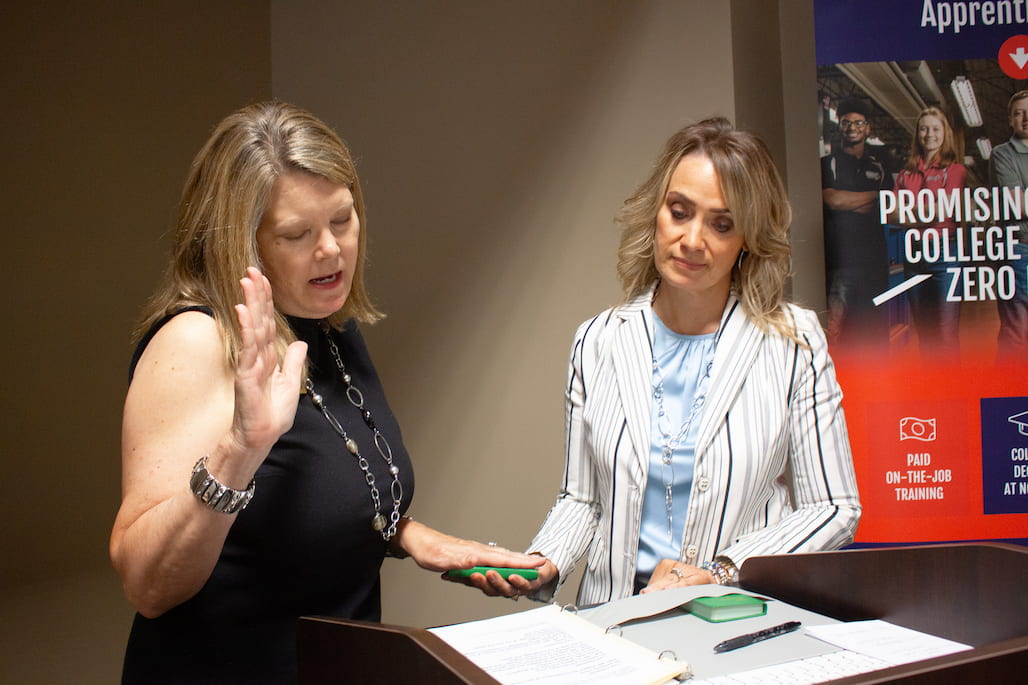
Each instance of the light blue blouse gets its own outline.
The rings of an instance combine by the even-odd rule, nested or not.
[[[651,410],[651,445],[648,475],[644,498],[637,564],[637,577],[640,582],[647,582],[658,562],[666,558],[679,559],[688,503],[693,480],[696,436],[699,428],[703,397],[696,398],[698,389],[705,394],[707,384],[703,381],[713,357],[715,333],[700,335],[683,335],[670,330],[652,311],[653,354],[656,361],[652,378],[653,388]],[[664,445],[679,435],[698,399],[699,405],[689,426],[673,451],[670,467],[663,464],[662,457]],[[672,484],[672,515],[669,523],[666,501],[666,484]],[[660,416],[661,403],[658,399],[658,389],[662,383],[664,417]]]

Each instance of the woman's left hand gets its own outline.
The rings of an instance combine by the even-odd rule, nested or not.
[[[670,559],[665,559],[659,562],[652,575],[649,583],[640,593],[645,593],[685,586],[716,583],[714,576],[707,570],[686,564],[682,562]]]
[[[515,552],[499,547],[454,537],[435,530],[416,521],[405,519],[399,528],[392,544],[409,554],[418,565],[428,570],[442,572],[454,569],[464,569],[476,566],[487,566],[521,568],[536,568],[545,563],[545,559],[536,555],[529,555]]]

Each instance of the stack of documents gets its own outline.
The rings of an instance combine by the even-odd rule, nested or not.
[[[690,676],[687,664],[659,658],[657,653],[608,632],[553,604],[536,609],[491,619],[431,629],[438,636],[450,644],[503,685],[537,684],[542,685],[656,685],[665,683],[680,675]]]

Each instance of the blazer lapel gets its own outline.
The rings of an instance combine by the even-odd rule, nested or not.
[[[650,435],[652,372],[652,335],[648,310],[652,289],[617,309],[620,324],[615,332],[611,352],[617,390],[626,419],[629,438],[636,454],[637,463],[642,470],[642,474],[646,474],[650,445]]]
[[[757,357],[765,335],[744,315],[741,304],[733,294],[729,297],[719,330],[711,379],[697,439],[696,454],[700,454],[712,440],[723,417],[735,399],[747,377]]]

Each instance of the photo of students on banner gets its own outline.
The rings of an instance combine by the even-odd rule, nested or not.
[[[959,362],[962,352],[978,358],[1027,354],[1024,245],[1021,226],[1028,211],[1028,141],[1011,134],[1014,113],[1006,111],[1013,81],[985,59],[910,63],[860,63],[819,66],[819,79],[826,270],[829,342],[839,346],[897,353],[916,351],[922,360]],[[1001,156],[999,176],[990,170],[994,139]],[[1028,137],[1028,95],[1024,96],[1024,132]],[[901,86],[906,92],[900,108],[894,91]],[[1019,156],[1024,155],[1024,177],[1019,176]]]
[[[846,412],[864,515],[855,538],[858,546],[969,540],[1005,540],[1028,545],[1028,229],[1028,8],[1023,3],[916,0],[814,0],[817,87],[809,103],[818,116],[826,281],[824,321]]]

